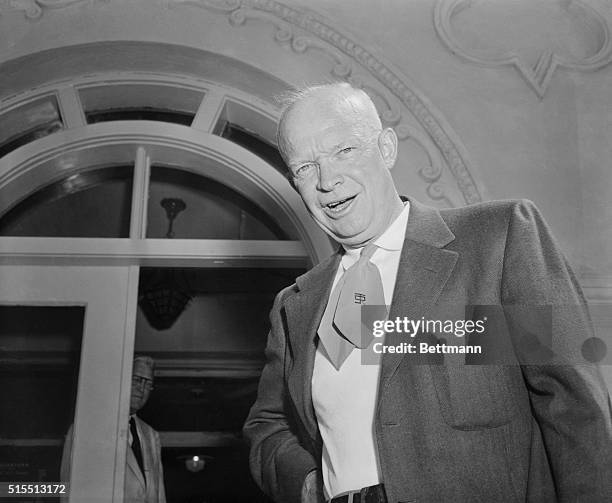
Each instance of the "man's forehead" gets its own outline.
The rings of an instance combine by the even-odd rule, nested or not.
[[[287,111],[282,123],[283,134],[295,135],[296,131],[300,131],[304,129],[322,129],[338,125],[350,127],[354,130],[371,128],[380,129],[380,121],[376,109],[370,100],[359,95],[335,92],[331,90],[325,90],[304,98],[300,101],[293,104]]]
[[[304,98],[292,106],[288,112],[287,117],[290,121],[306,121],[310,120],[314,117],[320,120],[337,120],[348,116],[362,120],[369,120],[368,111],[361,97],[351,94],[336,92],[332,90],[324,90]]]
[[[133,375],[153,380],[153,363],[152,359],[148,358],[140,357],[134,358],[133,369]]]
[[[328,127],[312,128],[305,129],[295,128],[287,136],[286,146],[289,153],[300,154],[302,150],[309,152],[312,149],[325,151],[334,149],[354,140],[361,140],[363,136],[361,131],[348,125],[344,127],[341,125],[332,125]]]

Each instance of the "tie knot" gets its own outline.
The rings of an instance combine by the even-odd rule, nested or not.
[[[370,260],[372,256],[378,247],[374,243],[370,243],[363,248],[361,252],[360,259],[362,258],[365,259]]]
[[[378,247],[375,244],[371,243],[362,248],[357,258],[353,258],[353,262],[349,264],[342,263],[342,267],[343,267],[345,271],[354,271],[362,269],[370,260],[372,256]],[[353,254],[352,257],[356,257]]]

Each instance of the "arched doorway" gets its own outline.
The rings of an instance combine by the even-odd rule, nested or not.
[[[275,291],[332,250],[329,241],[313,224],[285,178],[274,150],[275,107],[258,96],[227,85],[182,75],[103,72],[92,76],[71,75],[69,80],[55,80],[24,91],[2,103],[0,122],[10,126],[11,135],[2,138],[0,165],[0,253],[0,304],[26,306],[81,306],[85,313],[74,419],[75,439],[72,455],[71,502],[95,495],[107,501],[122,499],[132,358],[134,352],[153,354],[158,361],[159,395],[151,401],[147,419],[160,430],[168,466],[192,452],[209,456],[212,450],[219,452],[206,469],[213,470],[246,464],[238,428],[261,368],[266,315]],[[179,270],[193,285],[192,302],[172,329],[154,330],[137,306],[146,273]],[[169,196],[185,200],[191,212],[177,217],[172,239],[166,237],[167,220],[159,201]],[[253,494],[224,494],[196,474],[193,491],[217,501],[253,500]],[[189,403],[173,417],[161,413],[181,389]],[[61,448],[61,438],[38,438],[34,430],[28,438],[13,438],[13,445],[45,443]],[[193,416],[199,404],[209,409],[216,400],[218,411],[198,422]],[[239,337],[240,326],[227,322],[237,310],[244,314],[245,328]],[[226,411],[228,428],[217,427],[224,421],[223,400],[242,404]],[[184,473],[167,471],[185,487]],[[190,494],[175,492],[176,501],[189,501]],[[47,341],[34,348],[44,357]]]

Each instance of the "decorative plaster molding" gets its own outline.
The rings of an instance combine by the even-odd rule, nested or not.
[[[15,11],[22,11],[25,17],[29,19],[36,20],[41,18],[45,10],[52,9],[61,9],[76,4],[88,2],[92,2],[92,0],[4,0],[4,2],[0,3],[0,15],[6,12]],[[107,2],[111,0],[100,0]]]
[[[562,54],[548,47],[542,47],[538,55],[535,65],[531,66],[521,57],[515,47],[508,50],[488,50],[466,47],[460,42],[453,28],[454,17],[460,12],[473,7],[473,0],[438,0],[434,12],[434,23],[438,36],[451,52],[467,60],[486,66],[514,66],[532,89],[542,99],[549,85],[555,70],[560,67],[576,71],[595,71],[609,64],[612,60],[612,44],[608,21],[594,8],[578,0],[557,0],[555,7],[562,9],[569,18],[580,15],[587,18],[599,28],[600,33],[597,49],[590,55],[580,58],[567,54]],[[517,36],[522,36],[519,29]]]
[[[366,69],[371,77],[378,81],[394,99],[382,96],[380,86],[376,93],[388,109],[381,112],[384,123],[396,126],[401,140],[409,137],[407,124],[402,122],[401,106],[405,107],[430,137],[445,161],[466,203],[482,202],[482,196],[468,166],[465,148],[453,134],[452,130],[434,110],[432,106],[403,75],[393,69],[370,51],[315,14],[304,12],[274,0],[167,0],[169,6],[192,5],[226,16],[232,26],[240,26],[252,19],[268,22],[275,27],[274,41],[287,45],[296,53],[303,53],[310,49],[319,50],[333,61],[331,74],[335,77],[344,79],[371,92],[374,88],[356,73],[357,66]],[[430,170],[418,170],[419,176],[430,185],[428,193],[437,200],[443,199],[450,201],[441,184],[433,185]],[[394,105],[391,101],[397,101],[399,105]]]
[[[444,163],[438,150],[426,133],[417,127],[405,124],[401,124],[395,128],[398,136],[413,141],[423,148],[428,157],[429,162],[421,166],[416,169],[418,176],[425,182],[427,195],[434,201],[443,201],[448,207],[452,207],[453,203],[447,193],[447,188],[441,180],[444,170]]]

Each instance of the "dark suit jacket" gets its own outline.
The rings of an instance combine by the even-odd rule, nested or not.
[[[166,503],[163,470],[161,459],[161,446],[158,433],[146,423],[139,418],[135,416],[142,451],[144,468],[146,475],[146,483],[131,447],[128,445],[126,455],[126,464],[124,484],[124,503]],[[73,426],[72,424],[66,436],[63,451],[61,465],[61,481],[68,481],[70,476],[71,458],[73,439]]]
[[[389,502],[597,502],[612,501],[612,426],[609,394],[598,369],[580,358],[580,342],[591,335],[590,320],[580,288],[537,209],[528,201],[503,201],[439,211],[412,201],[389,319],[397,317],[446,319],[458,305],[529,306],[551,305],[559,307],[553,326],[552,353],[544,365],[538,358],[527,365],[458,365],[455,356],[416,364],[403,354],[384,354],[375,417],[375,433],[383,479]],[[271,329],[266,350],[267,362],[260,381],[258,396],[243,429],[251,444],[251,469],[256,482],[278,503],[299,502],[302,484],[307,473],[320,467],[322,446],[311,398],[311,382],[317,339],[316,333],[339,261],[339,253],[304,274],[277,296],[271,314]],[[506,311],[503,326],[498,323],[487,334],[515,353],[522,348],[515,332],[516,321]],[[387,344],[407,342],[404,333],[387,336]]]

